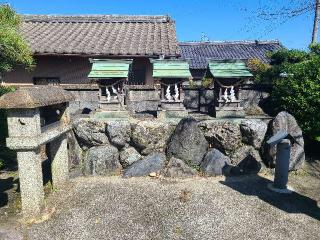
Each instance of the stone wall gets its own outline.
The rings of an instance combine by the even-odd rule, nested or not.
[[[271,90],[272,85],[260,84],[255,84],[251,82],[247,82],[247,83],[242,85],[241,88],[241,95],[242,105],[244,108],[246,110],[253,107],[262,105],[265,100],[269,97]]]
[[[215,99],[214,93],[214,89],[186,88],[184,89],[185,95],[184,104],[187,109],[193,111],[198,111],[206,113],[213,111]],[[245,110],[252,111],[252,109],[256,109],[257,106],[263,105],[263,102],[269,97],[271,89],[271,85],[259,84],[255,84],[252,82],[247,82],[241,86],[241,98],[242,102],[241,105]],[[260,116],[261,112],[260,112],[255,113]]]
[[[128,108],[131,111],[140,112],[157,111],[160,100],[159,94],[152,88],[143,85],[141,86],[127,86],[133,90],[128,91],[126,96]],[[214,112],[214,89],[199,89],[185,88],[184,91],[185,95],[184,102],[183,102],[188,111],[198,111],[210,114]],[[93,86],[87,86],[83,88],[74,88],[70,87],[66,89],[75,95],[76,99],[74,102],[70,103],[71,113],[80,112],[87,108],[88,109],[93,110],[97,109],[99,105],[98,100],[98,88]],[[253,111],[258,111],[254,108],[262,104],[269,96],[270,86],[254,84],[246,84],[241,87],[241,95],[242,105],[249,114]],[[260,115],[262,112],[253,112],[252,114]],[[139,89],[132,89],[135,87]]]
[[[160,104],[160,95],[159,91],[154,88],[153,86],[143,85],[139,86],[138,85],[134,86],[127,86],[125,90],[125,99],[127,107],[127,109],[131,112],[139,113],[148,112],[155,112],[157,111]]]
[[[209,120],[197,121],[192,118],[186,118],[178,122],[173,121],[167,122],[163,121],[130,119],[121,121],[101,121],[90,119],[81,119],[75,123],[74,132],[80,147],[73,155],[77,162],[82,162],[84,175],[117,175],[121,174],[126,177],[153,175],[159,174],[171,177],[184,177],[204,174],[209,175],[256,173],[267,166],[272,166],[274,159],[274,149],[267,149],[265,141],[278,129],[280,124],[284,129],[289,124],[293,124],[292,116],[287,114],[281,114],[269,124],[257,119],[221,120]],[[300,132],[295,135],[301,143],[303,154],[297,144],[293,147],[299,153],[292,156],[290,170],[299,169],[304,160],[303,141]],[[300,129],[296,124],[292,129]]]
[[[211,109],[209,109],[214,107],[214,90],[212,89],[195,89],[188,88],[184,89],[185,96],[184,100],[184,104],[187,109],[193,111],[198,111],[207,113],[211,111]]]
[[[75,100],[71,102],[70,103],[70,112],[71,114],[82,113],[89,109],[92,111],[98,109],[99,107],[99,95],[98,88],[96,87],[92,87],[91,89],[86,88],[78,89],[73,88],[69,88],[65,89],[70,92],[75,96]]]

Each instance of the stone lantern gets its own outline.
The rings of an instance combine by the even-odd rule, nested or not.
[[[41,86],[41,87],[22,88],[14,92],[8,93],[4,95],[0,98],[0,108],[7,109],[8,137],[6,140],[7,147],[17,152],[22,205],[22,211],[25,217],[40,214],[43,206],[44,200],[43,179],[41,165],[41,161],[40,146],[44,145],[50,142],[50,151],[52,178],[53,184],[56,188],[68,180],[68,163],[67,132],[72,129],[68,111],[69,101],[75,100],[72,94],[58,87]]]

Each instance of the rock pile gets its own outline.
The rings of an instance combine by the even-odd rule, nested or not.
[[[282,111],[269,125],[261,120],[248,119],[242,120],[205,120],[199,122],[192,118],[184,118],[176,125],[171,123],[149,120],[134,120],[110,121],[106,122],[89,119],[82,119],[75,124],[74,132],[78,145],[73,142],[72,146],[77,145],[75,157],[77,163],[81,157],[84,167],[83,172],[87,175],[114,175],[121,174],[125,177],[156,175],[160,174],[170,177],[187,177],[194,176],[200,173],[211,176],[235,173],[257,173],[263,168],[272,164],[275,159],[275,148],[268,148],[265,140],[281,129],[288,131],[295,139],[292,149],[290,165],[290,170],[299,169],[304,161],[304,144],[301,130],[292,115]]]

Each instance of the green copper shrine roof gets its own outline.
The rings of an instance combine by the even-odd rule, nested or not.
[[[156,78],[188,78],[192,76],[189,69],[189,65],[187,61],[183,60],[168,59],[160,60],[153,60],[152,58],[151,63],[153,63],[153,77]]]
[[[92,64],[92,68],[88,76],[88,78],[95,78],[99,79],[108,78],[127,78],[128,76],[129,69],[130,65],[132,62],[132,60],[110,59],[89,59]]]
[[[253,76],[249,71],[247,67],[245,62],[241,60],[210,60],[209,63],[209,69],[213,77],[220,78],[236,78],[251,77]]]

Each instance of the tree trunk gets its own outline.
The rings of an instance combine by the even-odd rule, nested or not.
[[[313,29],[312,38],[312,44],[313,44],[317,43],[318,29],[319,22],[320,10],[320,0],[316,0],[315,7],[315,13]]]

